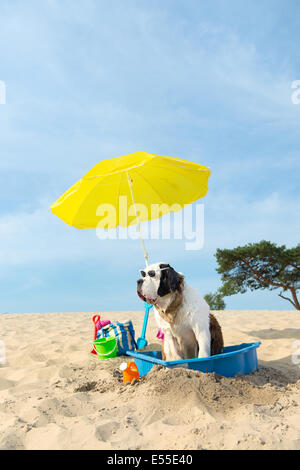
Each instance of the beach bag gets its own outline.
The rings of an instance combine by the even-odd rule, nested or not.
[[[135,340],[135,331],[131,320],[123,323],[117,322],[104,327],[97,332],[97,338],[102,338],[110,336],[115,336],[117,340],[118,350],[118,355],[125,355],[127,351],[134,351],[137,347]]]

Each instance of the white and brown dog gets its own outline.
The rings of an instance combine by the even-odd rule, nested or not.
[[[169,264],[161,263],[155,263],[141,271],[142,278],[137,281],[137,293],[141,299],[154,306],[155,318],[164,335],[162,354],[163,360],[178,360],[207,357],[211,355],[220,354],[223,348],[223,338],[220,326],[216,319],[210,312],[209,306],[194,288],[187,285],[182,274],[174,270]]]

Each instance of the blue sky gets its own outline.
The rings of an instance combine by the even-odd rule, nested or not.
[[[138,269],[144,266],[140,243],[132,241],[99,241],[94,231],[81,231],[68,227],[50,212],[49,207],[65,190],[99,161],[139,150],[188,159],[209,166],[211,170],[210,189],[205,199],[205,245],[201,251],[184,251],[184,241],[149,241],[147,246],[152,261],[166,260],[185,273],[188,281],[203,294],[220,286],[214,255],[216,249],[266,239],[292,246],[299,242],[299,168],[300,106],[291,103],[292,81],[300,79],[299,24],[300,6],[298,0],[280,1],[216,1],[182,0],[136,1],[69,0],[17,1],[2,0],[0,8],[0,79],[6,83],[6,105],[0,105],[0,312],[41,312],[64,311],[137,310],[142,306],[134,291]],[[228,309],[288,309],[290,305],[267,290],[226,298]]]

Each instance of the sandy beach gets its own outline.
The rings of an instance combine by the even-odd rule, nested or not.
[[[7,364],[0,367],[0,449],[231,449],[300,449],[300,366],[292,362],[292,354],[296,352],[295,341],[300,340],[300,316],[298,311],[220,311],[215,313],[223,329],[225,345],[260,340],[262,344],[258,351],[260,371],[242,378],[226,379],[217,376],[179,369],[171,370],[155,368],[136,385],[123,385],[115,371],[123,361],[122,357],[102,361],[90,353],[93,330],[92,313],[14,314],[0,314],[0,338],[6,345]],[[139,337],[143,319],[143,312],[103,312],[101,318],[122,321],[131,318]],[[160,344],[156,337],[157,328],[152,314],[146,335],[151,348],[159,348]]]

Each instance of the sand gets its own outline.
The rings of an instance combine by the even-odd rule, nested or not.
[[[89,353],[93,336],[92,314],[84,313],[52,314],[0,314],[0,339],[6,343],[7,364],[0,368],[0,449],[237,449],[300,449],[300,365],[292,362],[292,354],[296,352],[295,341],[300,340],[300,313],[296,311],[221,311],[215,313],[223,329],[226,345],[258,340],[263,341],[258,351],[260,371],[245,377],[230,379],[183,369],[170,370],[156,367],[136,385],[122,385],[117,367],[124,361],[121,357],[102,361]],[[132,319],[139,337],[143,318],[143,312],[111,312],[102,314],[102,318],[121,321]],[[151,348],[158,349],[160,344],[156,337],[157,329],[152,314],[146,335]]]

